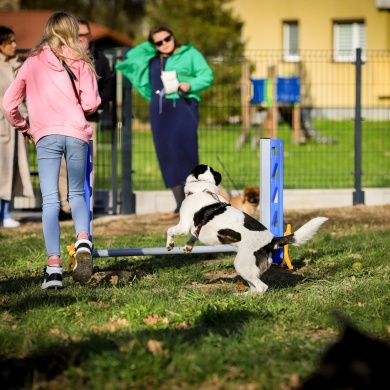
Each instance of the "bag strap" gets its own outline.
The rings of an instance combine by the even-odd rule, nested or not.
[[[81,100],[76,88],[75,81],[77,78],[76,76],[70,68],[65,61],[61,60],[62,63],[68,74],[70,78],[72,83],[73,89],[80,105],[81,107]]]

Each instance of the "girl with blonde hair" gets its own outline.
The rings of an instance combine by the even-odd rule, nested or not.
[[[74,280],[85,283],[92,277],[92,245],[89,235],[89,213],[84,196],[84,183],[86,170],[88,143],[92,133],[91,128],[85,118],[85,114],[93,113],[99,105],[101,100],[98,93],[96,74],[90,58],[78,43],[78,22],[74,16],[65,12],[56,12],[47,20],[42,37],[18,71],[14,81],[8,89],[3,100],[3,111],[9,122],[27,139],[36,143],[39,178],[43,202],[42,209],[42,223],[48,261],[44,271],[43,289],[62,288],[62,276],[63,270],[61,266],[59,210],[58,184],[61,160],[63,154],[67,163],[68,185],[68,199],[71,209],[76,235],[76,262],[72,274]],[[25,98],[29,114],[28,120],[18,111],[18,106]]]
[[[95,69],[91,58],[83,47],[79,45],[78,34],[79,26],[78,21],[75,17],[64,12],[56,12],[47,22],[41,39],[34,48],[29,51],[29,56],[33,56],[39,54],[45,45],[48,45],[57,57],[64,61],[78,58],[86,63],[92,72],[96,75]],[[62,46],[66,46],[72,54],[69,58],[62,50]]]

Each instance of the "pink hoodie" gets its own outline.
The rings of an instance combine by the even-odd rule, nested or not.
[[[48,46],[44,46],[42,51],[38,55],[29,57],[17,72],[15,79],[6,92],[2,102],[4,114],[8,121],[21,132],[27,132],[33,137],[36,144],[40,138],[49,135],[56,134],[74,137],[88,142],[92,134],[91,128],[84,116],[93,113],[97,108],[101,101],[98,91],[96,77],[90,70],[84,61],[78,60],[67,60],[68,64],[77,78],[75,82],[81,101],[81,107],[75,94],[70,77],[61,63]],[[28,123],[19,111],[18,107],[25,97],[28,110]],[[71,53],[65,45],[62,49],[65,56],[72,57]]]

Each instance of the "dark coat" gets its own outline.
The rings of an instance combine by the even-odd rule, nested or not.
[[[109,62],[107,58],[104,53],[95,49],[93,45],[91,45],[90,49],[93,55],[96,72],[99,77],[97,83],[98,81],[98,88],[99,94],[101,98],[101,103],[96,111],[92,114],[86,117],[87,120],[91,122],[99,122],[100,117],[99,112],[101,112],[108,107],[110,101],[113,100],[115,89],[114,80]]]

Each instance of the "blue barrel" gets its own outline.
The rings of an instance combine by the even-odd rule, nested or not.
[[[260,104],[265,102],[266,100],[266,79],[250,79],[251,82],[253,87],[253,93],[252,97],[250,101],[251,104]]]

